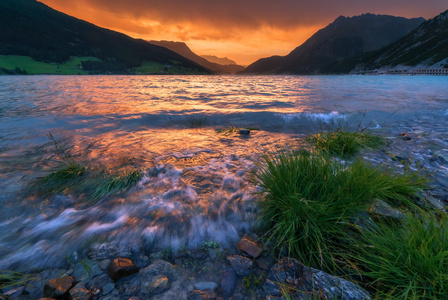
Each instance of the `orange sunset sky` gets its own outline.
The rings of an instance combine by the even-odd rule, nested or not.
[[[240,64],[247,65],[263,57],[287,54],[302,43],[319,29],[327,25],[340,15],[352,16],[364,13],[386,14],[411,18],[416,17],[432,18],[448,8],[447,0],[329,0],[316,0],[310,1],[298,0],[196,0],[42,0],[40,1],[55,9],[103,27],[122,32],[133,37],[149,40],[167,40],[184,42],[198,55],[213,55],[230,58]]]

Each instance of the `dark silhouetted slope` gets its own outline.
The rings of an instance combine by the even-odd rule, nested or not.
[[[236,64],[224,65],[220,64],[208,61],[208,60],[194,53],[186,44],[182,42],[164,41],[150,41],[150,43],[156,45],[164,47],[181,55],[199,64],[204,67],[213,71],[217,73],[224,74],[232,74],[243,70],[245,68]]]
[[[222,58],[212,55],[201,55],[201,57],[211,62],[216,63],[222,65],[235,65],[238,64],[234,61],[226,57]]]
[[[82,67],[98,72],[119,73],[131,72],[133,68],[140,67],[145,62],[153,62],[165,65],[167,69],[173,66],[186,72],[199,73],[208,73],[209,71],[195,63],[167,49],[149,43],[143,40],[135,39],[120,33],[99,27],[92,24],[75,18],[54,10],[39,2],[32,0],[0,0],[0,55],[16,55],[27,56],[37,61],[61,63],[65,62],[74,56],[79,57],[94,57],[100,60],[87,62]]]
[[[423,23],[416,29],[407,35],[395,42],[373,53],[366,54],[360,61],[358,68],[373,69],[378,69],[398,66],[423,67],[432,67],[437,68],[443,67],[448,68],[448,10],[435,17]]]
[[[333,72],[338,72],[333,69],[335,65],[343,61],[348,58],[357,57],[367,52],[379,49],[397,40],[416,28],[425,20],[421,18],[409,19],[398,17],[383,15],[364,14],[360,16],[350,17],[339,16],[335,21],[316,33],[304,43],[286,56],[277,56],[261,59],[246,68],[242,73],[281,74],[315,74]]]

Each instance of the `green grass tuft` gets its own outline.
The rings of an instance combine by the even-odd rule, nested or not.
[[[23,285],[29,280],[33,278],[33,274],[26,274],[9,270],[1,270],[0,268],[0,297],[1,295],[1,290],[10,287],[17,285]]]
[[[341,128],[339,128],[333,131],[327,131],[309,136],[307,140],[315,145],[315,148],[320,151],[325,151],[332,155],[345,156],[352,156],[358,153],[363,148],[379,148],[385,144],[385,140],[383,137],[362,131],[350,132]]]
[[[236,133],[238,133],[240,129],[239,128],[234,126],[235,125],[231,125],[227,127],[222,129],[217,130],[218,135],[219,134],[228,135]]]
[[[204,127],[208,125],[208,120],[206,116],[188,116],[187,119],[188,127],[191,128],[199,128]]]
[[[411,214],[407,214],[405,220],[401,225],[393,226],[381,222],[374,227],[364,229],[361,241],[354,241],[353,257],[357,263],[363,266],[358,272],[372,280],[368,287],[375,289],[378,299],[448,299],[448,215],[444,212],[439,216],[421,212],[418,216]]]
[[[259,184],[264,190],[265,199],[262,203],[262,217],[265,223],[271,228],[267,235],[276,240],[277,245],[286,247],[290,252],[305,264],[313,267],[331,271],[336,268],[335,263],[338,259],[339,252],[344,250],[343,245],[353,217],[360,212],[365,210],[374,198],[382,199],[393,205],[415,206],[413,199],[421,189],[425,187],[426,179],[416,174],[408,174],[398,175],[383,169],[373,167],[360,161],[347,165],[331,160],[328,155],[316,152],[312,153],[301,151],[286,150],[281,152],[264,154],[255,175]]]
[[[33,184],[33,188],[40,194],[47,196],[52,194],[71,193],[80,195],[82,194],[91,202],[96,202],[106,196],[117,193],[133,186],[142,178],[143,174],[140,170],[125,170],[112,172],[102,167],[93,167],[85,163],[81,163],[76,159],[49,133],[50,139],[54,142],[58,165],[52,171],[49,175],[43,177],[37,178]]]

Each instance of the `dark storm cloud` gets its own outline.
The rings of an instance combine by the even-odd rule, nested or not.
[[[364,13],[390,14],[409,17],[416,17],[421,16],[428,18],[435,16],[448,8],[447,0],[347,0],[316,0],[312,1],[296,0],[169,0],[58,0],[67,3],[76,1],[78,6],[82,3],[87,6],[135,18],[150,19],[173,24],[174,23],[190,22],[219,28],[234,27],[252,29],[264,26],[283,28],[302,26],[310,26],[324,22],[330,22],[339,15],[349,16]]]

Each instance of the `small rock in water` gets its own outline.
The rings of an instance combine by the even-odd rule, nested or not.
[[[153,278],[150,284],[150,292],[154,294],[159,294],[164,292],[168,290],[170,286],[170,283],[169,278],[163,275],[158,275]]]
[[[178,272],[175,266],[174,266],[170,263],[162,260],[158,260],[145,268],[140,270],[140,275],[144,278],[149,279],[157,275],[164,275],[168,277],[172,281],[176,280],[178,276]]]
[[[190,292],[187,299],[190,300],[215,300],[217,297],[216,293],[212,290],[194,290]]]
[[[405,141],[411,140],[412,138],[408,136],[406,135],[408,134],[402,133],[401,132],[402,139]]]
[[[44,297],[55,298],[63,298],[67,297],[69,291],[72,286],[74,285],[75,281],[73,277],[69,276],[64,276],[66,277],[57,278],[49,280],[45,285],[43,289],[43,293]]]
[[[249,135],[250,134],[250,130],[246,129],[240,129],[239,132],[240,135]]]
[[[90,300],[94,297],[93,296],[90,292],[85,286],[83,282],[78,282],[74,287],[70,289],[69,294],[69,299],[78,300]]]
[[[110,266],[109,273],[111,278],[115,281],[117,281],[124,277],[125,277],[129,276],[138,272],[138,270],[130,259],[126,258],[115,258],[117,259],[113,260]]]
[[[103,270],[107,270],[110,266],[111,260],[109,259],[105,259],[101,261],[100,260],[99,267]]]
[[[213,290],[217,289],[218,285],[217,283],[213,282],[198,282],[197,284],[196,282],[194,286],[196,290],[206,290],[208,289]]]
[[[241,239],[237,244],[237,248],[242,252],[248,255],[252,258],[258,258],[263,253],[263,249],[262,245],[258,243],[248,235],[244,235]]]
[[[229,296],[232,295],[237,283],[237,276],[234,270],[233,269],[229,269],[225,271],[221,280],[221,288],[225,296]]]
[[[230,256],[227,256],[227,259],[236,273],[241,276],[247,276],[252,274],[254,269],[255,265],[254,261],[250,258],[239,255],[234,255]]]

